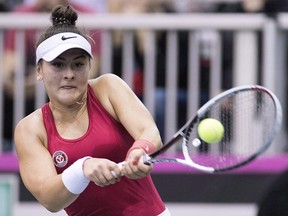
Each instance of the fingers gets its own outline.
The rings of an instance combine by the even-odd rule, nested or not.
[[[85,165],[83,170],[86,177],[95,183],[98,187],[103,187],[114,184],[120,181],[121,176],[125,175],[127,178],[134,179],[139,179],[144,177],[148,175],[152,169],[153,166],[145,165],[142,160],[143,153],[138,151],[138,154],[131,155],[125,162],[118,165],[110,160],[104,159],[95,158],[85,161]],[[137,153],[137,149],[133,152]]]
[[[102,187],[115,184],[115,183],[119,182],[121,177],[121,173],[118,167],[118,169],[106,171],[99,175],[95,176],[95,180],[94,183],[98,186]]]
[[[141,161],[143,160],[138,160],[136,163],[133,159],[133,161],[126,161],[122,168],[122,174],[123,174],[127,177],[133,179],[137,179],[142,178],[148,175],[152,169],[152,166],[148,165],[146,165]]]
[[[120,181],[120,180],[122,173],[120,172],[121,173],[117,175],[116,172],[112,170],[111,173],[114,178],[115,178],[116,182]]]
[[[150,166],[143,163],[144,159],[142,159],[146,156],[145,152],[141,149],[133,149],[135,150],[131,151],[125,161],[124,165],[122,164],[123,165],[121,171],[122,169],[122,174],[129,178],[134,179],[142,178],[148,175],[152,169],[152,166]]]
[[[115,171],[112,170],[111,173],[114,178],[117,179],[118,177],[115,172]]]
[[[102,187],[114,184],[120,181],[121,173],[120,167],[115,163],[111,161],[104,159],[95,159],[95,158],[88,161],[85,164],[84,172],[86,173],[86,176],[98,186]]]

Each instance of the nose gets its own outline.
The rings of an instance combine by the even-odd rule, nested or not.
[[[70,68],[67,68],[67,70],[65,72],[64,78],[67,79],[74,79],[75,77],[74,71]]]

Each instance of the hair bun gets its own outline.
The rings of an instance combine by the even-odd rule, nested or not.
[[[51,19],[54,27],[55,26],[71,25],[75,26],[76,25],[76,21],[78,18],[78,16],[75,10],[70,6],[58,6],[53,9]]]

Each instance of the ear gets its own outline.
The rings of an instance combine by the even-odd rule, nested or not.
[[[38,63],[36,66],[36,77],[37,81],[41,81],[43,78],[42,73],[41,69],[42,71],[41,63]]]

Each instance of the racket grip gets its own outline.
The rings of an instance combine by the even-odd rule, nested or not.
[[[146,154],[142,156],[141,157],[140,161],[141,159],[143,163],[147,165],[151,165],[152,164],[149,160],[152,158],[147,154]],[[120,169],[125,165],[125,161],[121,162],[117,164]]]
[[[125,161],[121,162],[117,164],[120,169],[125,165]]]
[[[148,165],[152,165],[151,160],[150,162],[151,157],[147,154],[146,154],[142,156],[142,160],[144,164]]]
[[[154,164],[149,161],[151,158],[148,154],[146,154],[142,156],[141,157],[140,161],[141,159],[143,163],[147,165],[151,165]],[[122,168],[125,164],[127,162],[123,161],[117,164],[120,169],[122,169]],[[122,176],[125,174],[121,173],[121,177]]]

